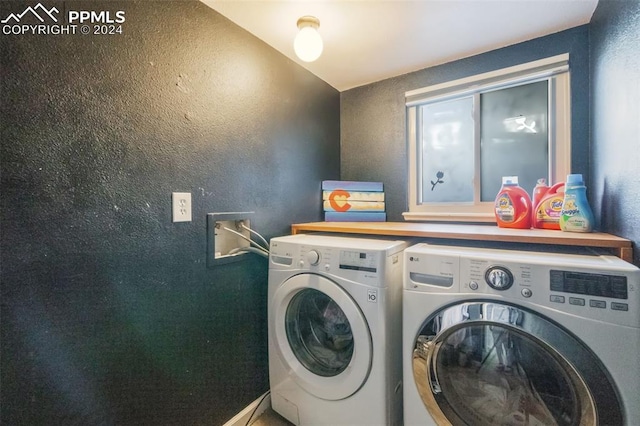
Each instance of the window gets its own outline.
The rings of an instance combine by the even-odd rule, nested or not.
[[[406,220],[489,222],[495,221],[493,210],[494,200],[501,187],[502,176],[518,176],[520,185],[531,194],[538,178],[545,178],[549,184],[561,181],[570,173],[570,98],[568,54],[550,58],[417,90],[406,93],[409,158],[409,212],[403,214]]]

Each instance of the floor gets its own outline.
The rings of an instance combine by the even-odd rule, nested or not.
[[[251,426],[293,426],[293,424],[289,422],[274,411],[270,408],[266,409],[256,420],[251,422]]]

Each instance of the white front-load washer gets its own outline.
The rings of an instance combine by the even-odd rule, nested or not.
[[[295,425],[402,425],[401,299],[402,289],[402,251],[409,245],[403,241],[310,234],[300,234],[271,239],[268,285],[268,310],[269,372],[272,408]]]
[[[404,420],[406,426],[423,425],[640,425],[640,269],[616,257],[588,252],[570,254],[549,248],[547,252],[446,246],[419,244],[406,249],[403,297]]]

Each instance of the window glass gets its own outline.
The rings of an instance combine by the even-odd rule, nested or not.
[[[422,199],[423,203],[434,202],[473,202],[474,198],[473,184],[474,174],[474,123],[472,115],[473,109],[473,97],[465,98],[428,104],[421,107],[422,116],[421,137],[422,175]]]
[[[529,191],[535,187],[537,179],[548,176],[549,152],[548,113],[548,80],[482,93],[481,96],[481,148],[480,152],[481,164],[481,201],[493,201],[500,190],[502,176],[519,176],[519,185]]]

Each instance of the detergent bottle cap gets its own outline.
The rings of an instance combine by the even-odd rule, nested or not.
[[[518,185],[518,176],[503,176],[502,179],[502,184],[505,185]]]
[[[539,178],[537,181],[537,185],[542,186],[546,186],[546,178]]]
[[[567,176],[566,185],[569,186],[579,186],[584,185],[582,174],[570,174],[568,175]]]

